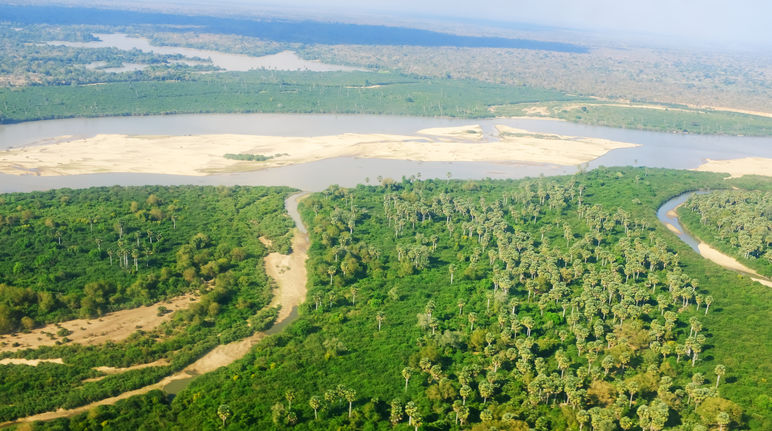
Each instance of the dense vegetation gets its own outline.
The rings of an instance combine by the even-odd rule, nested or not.
[[[700,110],[679,106],[643,105],[638,107],[613,104],[550,103],[536,106],[525,104],[495,107],[496,113],[500,115],[542,115],[579,123],[592,125],[667,132],[757,136],[772,136],[772,118],[755,115],[716,110]]]
[[[198,299],[191,306],[172,315],[172,319],[157,329],[138,331],[124,341],[89,347],[68,344],[67,332],[53,331],[48,335],[57,341],[55,346],[0,354],[0,356],[33,359],[61,358],[64,364],[44,363],[36,367],[24,365],[0,365],[0,421],[64,407],[73,407],[157,382],[160,378],[184,367],[217,345],[239,339],[271,325],[276,316],[276,309],[264,309],[271,299],[271,284],[262,268],[266,249],[257,237],[266,236],[277,250],[288,251],[292,222],[284,213],[284,200],[291,190],[287,188],[241,187],[117,187],[2,195],[0,207],[0,275],[0,318],[3,333],[78,316],[97,317],[109,311],[151,303],[186,292],[197,293]],[[93,368],[99,366],[126,367],[160,360],[166,364],[106,376]]]
[[[158,392],[39,427],[83,429],[99,424],[174,429],[201,427],[282,429],[291,424],[300,429],[527,429],[668,429],[770,428],[769,345],[758,342],[771,336],[768,326],[756,324],[770,315],[769,291],[701,259],[659,225],[654,214],[657,205],[672,196],[697,187],[726,187],[719,175],[644,169],[599,169],[581,176],[519,181],[383,181],[383,187],[331,188],[304,201],[303,213],[310,226],[309,294],[299,319],[282,334],[271,337],[240,362],[198,379],[169,403]]]
[[[729,190],[703,195],[694,195],[679,209],[678,213],[683,223],[701,239],[722,249],[768,277],[772,276],[772,192],[736,190]]]
[[[362,72],[333,72],[325,73],[303,72],[252,71],[240,73],[225,73],[200,75],[187,81],[162,81],[110,82],[103,85],[29,87],[0,89],[0,123],[60,118],[123,115],[229,112],[355,113],[466,117],[491,117],[490,105],[576,99],[560,92],[527,87],[513,87],[474,81],[443,79],[427,79],[399,74]]]
[[[236,154],[228,153],[223,156],[228,159],[243,161],[266,161],[278,156],[278,155],[249,154]]]

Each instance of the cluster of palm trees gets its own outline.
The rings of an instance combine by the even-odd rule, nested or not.
[[[705,227],[719,240],[728,242],[737,250],[737,254],[747,259],[764,259],[772,264],[772,192],[733,190],[711,192],[705,195],[695,194],[686,202],[685,207],[699,215],[700,223]]]

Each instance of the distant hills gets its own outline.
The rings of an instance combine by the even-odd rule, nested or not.
[[[233,34],[289,43],[324,44],[391,45],[426,46],[430,47],[443,46],[466,47],[511,48],[576,53],[588,52],[586,47],[568,43],[494,37],[482,37],[466,36],[402,27],[348,24],[312,21],[258,20],[200,16],[77,7],[0,5],[0,20],[24,24],[97,25],[121,25],[148,24],[178,26],[194,26],[202,33]],[[166,31],[189,31],[190,28],[171,28]]]

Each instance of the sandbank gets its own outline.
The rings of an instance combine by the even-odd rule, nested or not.
[[[470,142],[468,138],[482,132],[478,125],[455,128],[423,129],[438,135],[347,134],[313,137],[292,137],[225,134],[184,136],[137,136],[105,134],[87,138],[62,140],[0,151],[0,173],[47,176],[89,174],[113,172],[170,174],[175,175],[205,175],[229,172],[240,172],[305,163],[329,158],[344,157],[372,158],[437,162],[510,162],[539,163],[568,166],[588,162],[616,148],[630,148],[638,145],[602,139],[544,134],[498,126],[501,139]],[[259,154],[273,157],[260,163],[225,159],[226,153]],[[467,143],[456,140],[459,134],[467,138]]]
[[[698,249],[701,255],[707,259],[727,268],[753,275],[760,278],[763,277],[752,269],[742,264],[735,259],[723,253],[703,242],[698,243]]]
[[[706,159],[706,162],[693,170],[701,171],[729,173],[733,179],[745,175],[755,175],[772,176],[772,158],[751,157],[737,159],[719,160]]]

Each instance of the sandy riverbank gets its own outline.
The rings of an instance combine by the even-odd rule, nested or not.
[[[721,252],[704,242],[699,242],[698,248],[701,255],[707,259],[727,268],[761,277],[762,276],[752,269],[742,264],[735,259]]]
[[[719,160],[706,159],[706,163],[693,170],[701,171],[729,173],[733,179],[745,175],[755,175],[772,176],[772,158],[749,157],[747,158]]]
[[[34,349],[43,346],[53,346],[64,337],[56,335],[60,329],[64,328],[71,332],[67,337],[71,343],[86,345],[99,345],[108,341],[117,342],[124,340],[137,330],[151,331],[166,321],[170,319],[173,313],[169,312],[159,316],[158,309],[161,305],[172,311],[188,308],[196,299],[194,295],[188,294],[155,304],[106,314],[100,318],[90,319],[79,319],[63,322],[59,324],[50,324],[26,333],[9,334],[0,336],[0,352],[16,351],[29,348]]]
[[[47,143],[0,151],[0,172],[5,174],[54,176],[117,172],[174,174],[179,175],[206,175],[216,173],[245,171],[298,164],[336,157],[351,157],[410,160],[417,161],[514,162],[574,165],[590,161],[616,148],[629,148],[637,145],[600,139],[535,133],[498,125],[502,140],[484,140],[479,125],[452,128],[424,129],[413,135],[365,134],[347,134],[313,137],[264,136],[227,134],[184,136],[137,136],[105,134],[83,139],[63,139]],[[225,153],[259,154],[276,157],[260,162],[249,162],[226,159]]]

